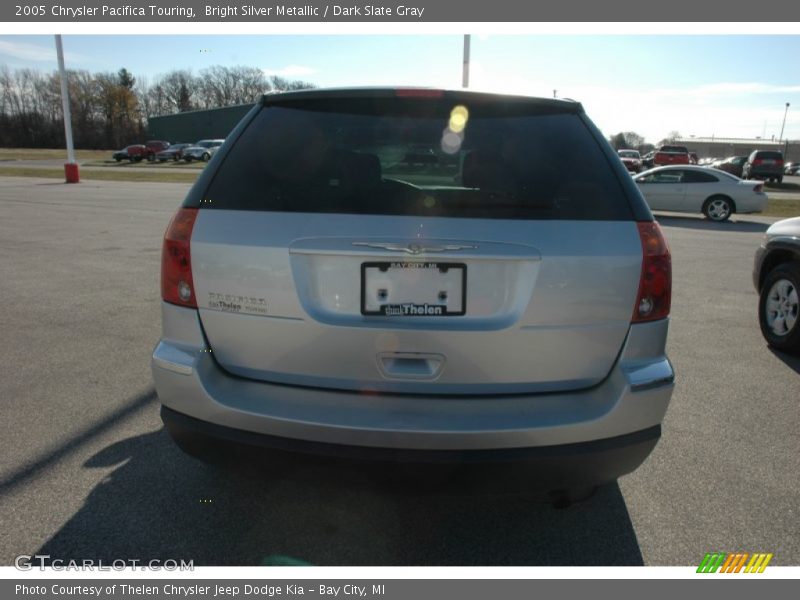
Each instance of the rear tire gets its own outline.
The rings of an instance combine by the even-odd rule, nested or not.
[[[759,301],[759,323],[763,337],[771,347],[784,352],[796,354],[800,353],[800,302],[798,298],[800,294],[800,263],[793,262],[780,264],[767,274],[761,289]]]
[[[702,210],[705,217],[714,222],[723,222],[727,220],[735,210],[731,199],[725,196],[718,196],[709,197],[703,205]]]
[[[206,162],[209,160],[210,160],[210,154],[208,153],[204,153],[201,158],[202,158],[203,161]]]
[[[780,176],[776,178],[778,184],[781,184],[783,180],[783,176]]]

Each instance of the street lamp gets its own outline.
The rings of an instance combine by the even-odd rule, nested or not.
[[[782,140],[785,126],[786,118],[790,104],[791,103],[787,102],[785,104],[785,112],[784,116],[780,135],[779,140],[779,144]]]

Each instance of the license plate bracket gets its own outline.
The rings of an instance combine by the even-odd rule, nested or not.
[[[420,317],[451,316],[463,316],[466,312],[467,265],[463,263],[428,261],[398,261],[363,262],[361,266],[361,314],[367,316]]]

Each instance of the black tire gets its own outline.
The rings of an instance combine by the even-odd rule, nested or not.
[[[163,158],[157,159],[160,160],[158,161],[162,163],[166,162],[167,159]]]
[[[129,162],[132,163],[136,161],[136,157],[129,157]]]
[[[121,162],[122,158],[120,157],[116,157],[115,159],[117,163]]]
[[[705,217],[710,220],[716,222],[725,222],[735,211],[735,206],[732,200],[726,196],[716,195],[707,199],[703,204],[702,211]]]
[[[184,161],[188,163],[192,162],[193,159],[192,156],[186,156],[185,158],[184,156]]]
[[[778,184],[781,184],[783,180],[783,176],[778,176],[776,180]]]
[[[180,158],[176,153],[174,156],[173,154],[173,160],[174,162],[178,162]]]
[[[148,162],[153,162],[155,159],[155,155],[151,153],[146,156]]]
[[[201,158],[204,162],[208,162],[206,161],[210,160],[210,154],[206,152],[205,154],[204,152]]]
[[[800,293],[800,263],[792,262],[780,264],[767,274],[761,288],[759,302],[759,322],[762,334],[769,345],[778,350],[794,354],[800,354],[800,315],[798,309],[797,297]],[[771,311],[768,302],[772,301],[772,305],[781,298],[783,293],[787,289],[781,290],[781,282],[785,282],[794,293],[794,303],[790,294],[783,294],[787,301],[780,308],[784,315],[794,319],[793,323],[783,334],[776,331],[781,329],[780,320],[771,315]],[[782,323],[786,326],[786,317]],[[770,325],[770,318],[774,319]]]

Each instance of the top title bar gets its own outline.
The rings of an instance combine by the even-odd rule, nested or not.
[[[204,0],[140,1],[107,2],[87,0],[50,2],[18,0],[0,5],[0,22],[68,22],[72,23],[95,22],[427,22],[435,23],[474,22],[776,22],[800,21],[800,3],[795,0],[768,0],[759,3],[757,12],[752,10],[752,0],[670,0],[658,3],[639,0],[589,0],[582,4],[558,2],[522,2],[518,0],[408,0],[406,4],[398,0],[372,2],[308,0],[304,2],[266,2],[254,0],[208,2]]]

